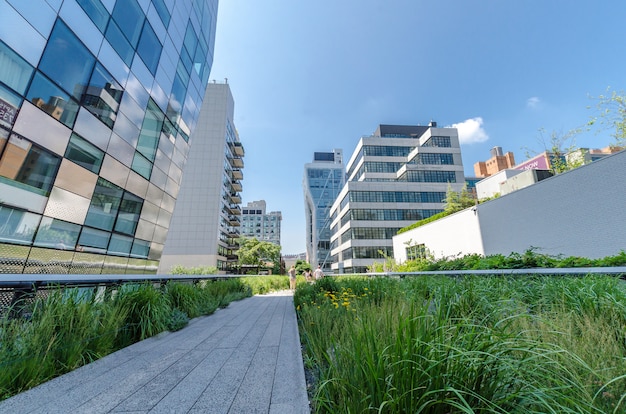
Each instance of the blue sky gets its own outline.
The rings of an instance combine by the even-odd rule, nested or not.
[[[473,163],[488,159],[490,149],[496,145],[513,152],[518,163],[526,159],[526,153],[544,151],[539,129],[561,133],[585,124],[594,113],[595,98],[609,88],[618,92],[626,89],[626,1],[532,0],[511,1],[499,0],[359,0],[279,1],[221,0],[219,6],[214,62],[210,79],[228,79],[235,101],[235,123],[246,152],[242,197],[244,202],[266,199],[268,211],[282,211],[282,254],[305,252],[305,229],[302,181],[304,164],[312,161],[314,152],[342,148],[347,161],[361,136],[371,134],[379,124],[425,125],[433,119],[441,126],[458,125],[466,175],[473,175]],[[577,146],[599,148],[612,142],[608,132],[598,134],[589,132],[576,137]]]

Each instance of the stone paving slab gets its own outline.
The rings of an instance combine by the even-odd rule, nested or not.
[[[132,345],[94,362],[0,403],[0,414],[45,413],[229,413],[305,414],[310,412],[292,292],[284,291],[273,294],[256,296],[232,303],[227,308],[218,310],[212,315],[194,319],[185,329],[171,333],[164,333]]]

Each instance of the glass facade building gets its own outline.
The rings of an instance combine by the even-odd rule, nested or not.
[[[191,143],[190,136],[196,125],[212,63],[218,0],[0,0],[0,273],[155,273],[161,256]]]
[[[330,257],[330,240],[331,236],[330,217],[330,208],[345,183],[345,170],[343,162],[343,154],[341,149],[334,149],[333,152],[316,152],[312,163],[305,164],[303,182],[306,228],[306,248],[307,260],[315,269],[319,264],[325,272],[329,272],[331,264]]]
[[[392,238],[399,229],[443,211],[448,186],[454,191],[461,191],[465,183],[458,134],[456,128],[439,128],[434,122],[426,126],[380,125],[372,136],[362,137],[347,164],[347,180],[330,209],[331,231],[331,270],[336,273],[363,273],[375,262],[382,262],[393,255]]]

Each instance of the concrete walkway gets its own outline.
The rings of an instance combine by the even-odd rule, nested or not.
[[[310,412],[292,292],[287,291],[268,295],[256,296],[235,302],[209,316],[195,319],[181,331],[162,334],[135,344],[0,403],[0,413],[241,413],[302,414]]]

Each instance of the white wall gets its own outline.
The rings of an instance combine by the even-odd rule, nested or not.
[[[406,244],[409,240],[411,245],[424,244],[429,251],[437,258],[452,256],[459,254],[473,253],[484,254],[480,233],[478,218],[473,207],[472,207],[441,219],[400,234],[393,237],[394,258],[398,264],[406,261]]]
[[[412,238],[412,244],[424,243],[436,257],[455,255],[459,253],[503,254],[507,255],[513,252],[521,253],[532,247],[545,254],[597,258],[615,255],[626,248],[626,150],[571,171],[541,181],[533,185],[476,206],[476,216],[471,208],[394,237],[394,256],[399,263],[406,260],[405,242]]]
[[[485,178],[477,183],[476,184],[476,188],[477,196],[479,200],[492,197],[496,194],[501,194],[501,184],[510,178],[523,172],[522,170],[505,169],[498,172],[497,173]]]

